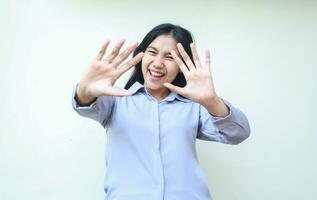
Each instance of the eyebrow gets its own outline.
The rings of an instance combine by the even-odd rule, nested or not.
[[[157,48],[156,48],[152,46],[148,46],[148,48],[150,48],[156,51],[158,51]],[[171,53],[169,52],[165,54],[171,55]]]

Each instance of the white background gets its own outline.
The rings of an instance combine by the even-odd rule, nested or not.
[[[121,2],[89,0],[21,1],[12,0],[0,2],[0,76],[0,99],[1,103],[0,126],[0,200],[60,200],[73,199],[80,200],[103,199],[103,181],[105,173],[104,158],[106,141],[104,129],[96,122],[78,116],[71,108],[71,91],[104,41],[110,39],[114,42],[121,38],[126,38],[128,43],[135,40],[140,41],[150,29],[161,23],[169,22],[181,25],[193,32],[202,59],[205,48],[210,48],[212,52],[212,71],[217,92],[220,96],[239,108],[247,115],[251,126],[251,137],[239,145],[234,146],[198,140],[197,147],[199,160],[205,172],[210,190],[215,200],[312,200],[317,198],[317,172],[316,99],[316,86],[317,4],[311,1],[162,1],[158,4],[150,1],[127,1]],[[127,76],[119,80],[118,85],[123,85]]]

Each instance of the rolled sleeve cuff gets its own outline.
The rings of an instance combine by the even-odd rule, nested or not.
[[[76,84],[73,89],[72,96],[72,105],[74,109],[79,111],[80,110],[91,110],[95,108],[97,104],[97,99],[94,101],[89,105],[84,105],[86,106],[79,105],[78,101],[76,99],[76,92],[78,84]]]
[[[219,117],[213,116],[211,115],[214,121],[214,123],[220,131],[223,130],[228,127],[229,124],[239,124],[243,126],[243,127],[248,126],[247,121],[244,115],[241,111],[236,108],[230,103],[226,100],[222,99],[225,104],[228,108],[229,109],[229,113],[227,116],[223,117]]]

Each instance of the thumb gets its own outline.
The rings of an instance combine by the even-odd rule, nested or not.
[[[181,94],[181,96],[183,92],[183,88],[179,87],[169,83],[164,83],[164,86],[170,90],[178,94]]]

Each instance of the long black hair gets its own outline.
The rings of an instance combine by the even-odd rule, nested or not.
[[[158,36],[163,35],[170,35],[178,42],[182,44],[185,50],[191,59],[192,60],[193,60],[192,51],[191,53],[190,45],[193,41],[192,35],[189,31],[182,27],[178,25],[176,25],[169,23],[165,23],[159,25],[155,27],[148,33],[147,34],[139,45],[135,50],[133,53],[133,57],[137,55],[140,52],[144,52],[153,40],[157,38]],[[127,82],[124,88],[128,89],[137,81],[141,83],[142,84],[144,84],[144,78],[142,72],[142,61],[135,65],[135,68],[131,76]],[[184,73],[178,73],[176,77],[172,82],[172,84],[180,87],[184,87],[186,84],[186,80],[183,74]]]

